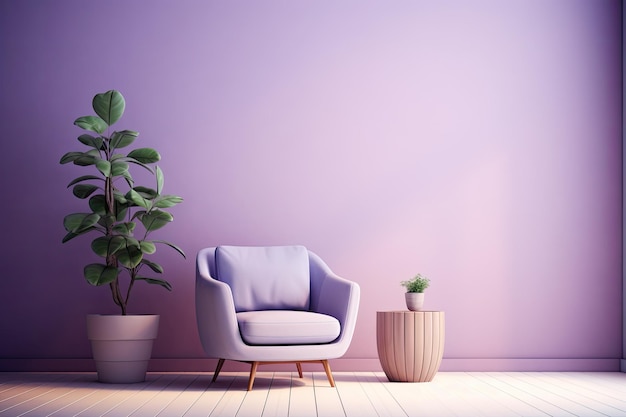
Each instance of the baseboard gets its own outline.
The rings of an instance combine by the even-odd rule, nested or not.
[[[580,359],[550,358],[531,359],[525,358],[506,359],[498,358],[444,358],[440,367],[440,371],[457,372],[533,372],[558,372],[626,372],[626,360],[617,358],[584,358]],[[92,359],[88,358],[69,359],[65,358],[0,358],[0,372],[95,372],[95,365]],[[213,359],[195,358],[155,358],[150,361],[149,372],[213,372],[217,361]],[[330,360],[331,368],[336,372],[354,372],[383,371],[377,358],[342,358]],[[248,371],[249,365],[237,362],[227,361],[224,366],[223,371]],[[292,370],[293,366],[280,364],[261,367],[258,371],[271,370]],[[320,367],[316,364],[304,364],[305,371],[316,371]]]
[[[491,371],[498,372],[612,372],[616,372],[620,370],[620,360],[616,358],[515,358],[483,358],[479,359],[473,358],[444,358],[440,367],[440,371],[487,372]]]
[[[81,358],[77,359],[61,358],[0,358],[0,372],[95,372],[95,364],[92,358]],[[193,358],[154,358],[150,360],[148,371],[154,372],[214,372],[217,363],[217,359]],[[335,371],[383,371],[377,358],[365,359],[341,358],[330,360],[331,367]],[[249,365],[240,362],[226,361],[222,368],[224,372],[233,371],[249,371]],[[293,370],[289,364],[274,364],[262,366],[258,371],[269,370]],[[318,369],[316,364],[304,364],[303,369],[308,370]]]

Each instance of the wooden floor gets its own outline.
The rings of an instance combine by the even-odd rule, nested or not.
[[[498,417],[517,416],[626,416],[626,373],[518,373],[472,373],[439,372],[430,383],[389,383],[383,372],[335,372],[336,388],[330,387],[324,372],[305,372],[303,379],[298,378],[297,372],[259,372],[253,390],[246,392],[247,373],[225,372],[211,385],[212,373],[149,373],[146,383],[115,385],[98,383],[93,373],[0,373],[0,416],[242,416],[289,416],[296,417],[319,416],[337,417],[400,416],[467,416],[471,417],[488,416]]]

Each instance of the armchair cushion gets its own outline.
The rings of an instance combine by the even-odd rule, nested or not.
[[[324,314],[304,311],[284,310],[267,310],[263,311],[252,311],[236,313],[241,337],[247,344],[256,345],[265,345],[318,344],[329,343],[335,340],[340,334],[340,323],[336,318]]]
[[[216,250],[215,258],[217,273],[217,279],[226,283],[230,286],[233,296],[236,311],[269,310],[279,309],[286,310],[308,310],[310,303],[310,276],[308,250],[303,246],[277,246],[263,247],[219,246]]]

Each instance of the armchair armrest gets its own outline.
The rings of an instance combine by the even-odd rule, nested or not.
[[[311,310],[316,312],[330,315],[338,319],[341,325],[341,333],[335,342],[340,342],[345,338],[348,342],[351,340],[355,327],[358,311],[360,299],[360,288],[358,284],[340,277],[331,271],[329,267],[315,254],[309,251],[311,275]]]
[[[213,278],[209,269],[210,262],[196,262],[196,316],[200,339],[206,353],[213,357],[227,357],[231,347],[242,343],[240,338],[231,289],[228,285]],[[214,248],[201,250],[197,257],[214,257]]]

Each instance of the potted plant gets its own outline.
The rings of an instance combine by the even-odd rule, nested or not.
[[[423,307],[424,299],[424,290],[430,286],[430,280],[418,273],[413,279],[405,281],[401,281],[401,285],[405,287],[406,289],[405,297],[407,308],[412,311],[421,311]]]
[[[151,148],[137,148],[127,153],[120,152],[135,142],[139,133],[129,130],[111,131],[111,127],[121,118],[125,109],[125,99],[116,89],[94,95],[92,105],[96,115],[79,117],[73,124],[88,132],[78,136],[78,140],[87,150],[68,152],[61,157],[60,164],[72,163],[90,170],[88,174],[77,177],[69,183],[74,196],[87,202],[87,211],[69,214],[62,221],[67,234],[62,239],[63,244],[81,235],[92,234],[96,236],[90,243],[92,251],[101,258],[100,262],[90,263],[84,267],[84,276],[89,285],[109,287],[114,302],[120,309],[120,315],[103,315],[91,314],[87,316],[87,331],[91,342],[99,380],[103,382],[139,382],[144,380],[158,326],[159,315],[129,315],[127,308],[134,285],[154,284],[171,291],[171,284],[166,280],[145,275],[146,270],[156,274],[164,273],[162,266],[147,258],[156,252],[158,243],[168,246],[185,257],[184,252],[177,246],[166,241],[150,239],[151,234],[171,222],[174,217],[165,210],[183,201],[181,197],[163,194],[164,177],[161,169],[153,164],[160,160],[159,152]],[[135,185],[130,166],[145,170],[155,182],[150,186]],[[133,350],[133,340],[138,342],[138,351]]]

